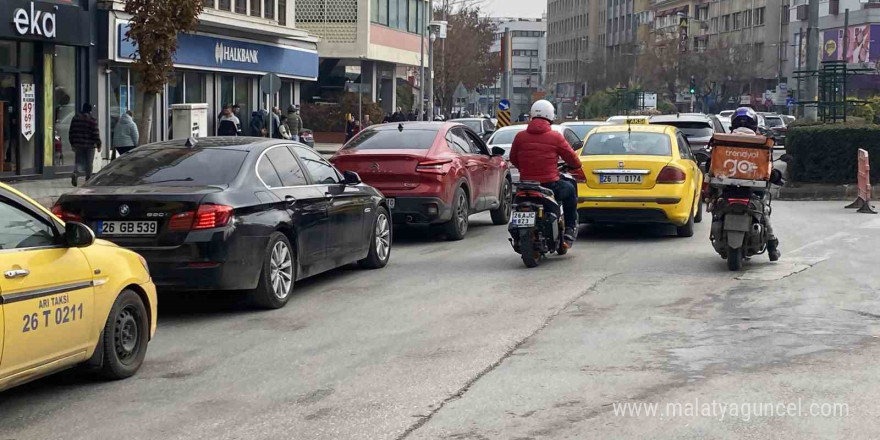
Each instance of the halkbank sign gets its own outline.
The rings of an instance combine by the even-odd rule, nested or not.
[[[178,48],[175,59],[175,66],[187,68],[205,68],[223,71],[259,74],[272,72],[282,76],[313,80],[318,78],[318,56],[317,51],[288,46],[278,45],[250,40],[223,38],[219,36],[200,34],[180,34],[178,38]],[[127,23],[118,22],[117,31],[117,61],[131,61],[135,53],[135,43],[124,38],[128,28]]]

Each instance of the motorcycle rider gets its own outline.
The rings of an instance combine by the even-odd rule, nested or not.
[[[731,118],[731,126],[733,134],[757,135],[758,131],[758,115],[754,110],[748,107],[741,107],[736,110]],[[778,239],[775,235],[771,224],[769,210],[765,208],[764,224],[768,237],[767,249],[769,257],[771,261],[777,261],[781,257],[781,253],[778,249],[779,244]],[[763,198],[767,196],[764,191],[758,191],[755,193]]]
[[[520,181],[537,181],[542,186],[551,190],[563,209],[565,228],[563,236],[564,245],[567,249],[572,247],[577,235],[577,189],[571,182],[560,178],[558,168],[558,158],[562,158],[570,168],[581,169],[580,159],[567,142],[562,134],[552,129],[552,124],[555,119],[555,108],[548,100],[538,100],[531,106],[530,121],[527,129],[517,134],[513,142],[510,153],[510,162],[520,171]]]

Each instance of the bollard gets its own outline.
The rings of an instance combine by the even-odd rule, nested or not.
[[[878,214],[870,204],[871,198],[870,167],[869,154],[865,149],[858,149],[858,198],[851,204],[844,208],[857,209],[861,213],[865,213]]]

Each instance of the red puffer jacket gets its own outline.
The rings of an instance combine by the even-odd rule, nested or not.
[[[512,145],[510,155],[510,162],[520,171],[520,181],[536,181],[542,183],[556,182],[560,178],[557,165],[559,156],[571,167],[577,169],[581,168],[580,160],[562,134],[553,130],[550,122],[544,119],[539,118],[532,120],[526,130],[517,134]]]

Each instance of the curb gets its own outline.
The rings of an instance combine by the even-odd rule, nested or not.
[[[847,184],[842,185],[808,184],[800,184],[796,186],[786,186],[772,191],[775,200],[802,201],[851,201],[856,199],[858,195],[858,190],[857,185]]]

